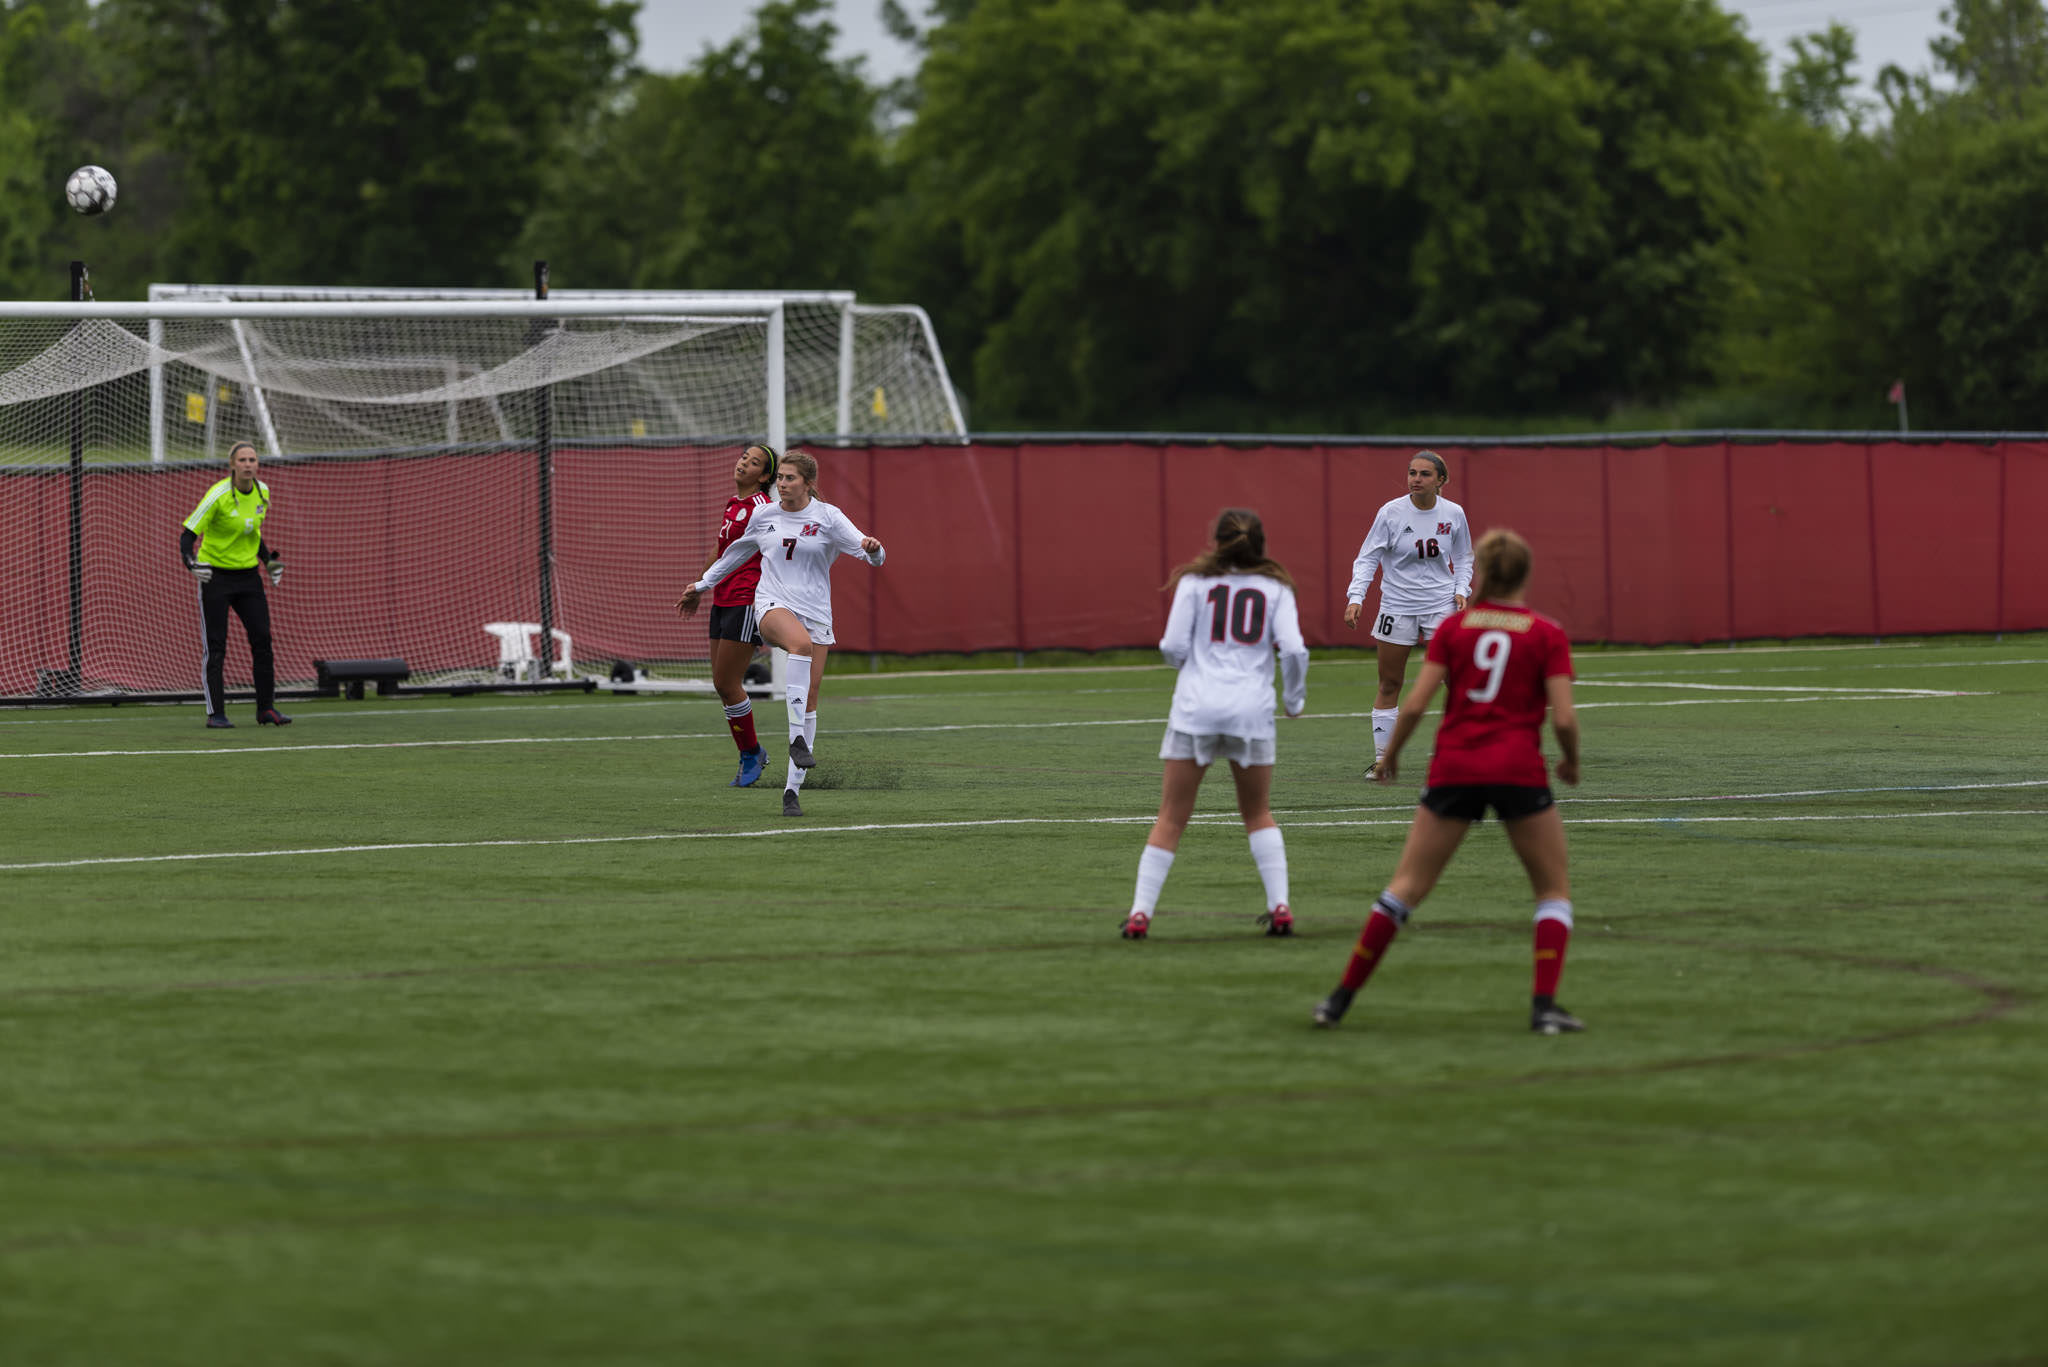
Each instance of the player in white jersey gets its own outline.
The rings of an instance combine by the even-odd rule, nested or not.
[[[1124,939],[1144,939],[1208,766],[1219,756],[1230,762],[1240,811],[1266,895],[1267,912],[1258,919],[1271,936],[1292,933],[1284,839],[1269,809],[1275,749],[1274,656],[1278,652],[1287,716],[1299,716],[1305,707],[1308,658],[1291,579],[1284,567],[1266,556],[1263,525],[1255,511],[1227,508],[1218,515],[1209,549],[1173,574],[1173,604],[1160,650],[1179,671],[1161,753],[1164,769],[1161,805],[1141,856],[1132,908],[1121,929]]]
[[[880,567],[887,557],[881,542],[863,533],[840,509],[816,497],[818,466],[813,456],[793,450],[781,459],[775,481],[779,503],[755,513],[748,525],[676,604],[686,618],[695,612],[702,594],[758,553],[762,570],[753,605],[762,638],[787,652],[785,696],[788,714],[790,766],[784,792],[784,816],[803,815],[797,794],[814,762],[817,704],[829,648],[833,643],[830,566],[842,554],[860,553],[867,563]]]
[[[1382,506],[1354,562],[1344,617],[1347,628],[1355,629],[1362,613],[1365,596],[1377,570],[1382,581],[1379,614],[1371,633],[1376,642],[1378,684],[1372,715],[1374,758],[1366,776],[1375,776],[1396,722],[1408,654],[1416,644],[1429,640],[1449,614],[1467,606],[1472,576],[1472,538],[1464,509],[1440,495],[1448,479],[1447,466],[1439,454],[1424,449],[1410,459],[1407,471],[1408,494]]]

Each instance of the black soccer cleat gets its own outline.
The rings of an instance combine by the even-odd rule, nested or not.
[[[205,724],[208,729],[233,729],[235,725],[227,715],[220,713],[209,714]]]
[[[269,708],[258,711],[257,718],[259,725],[276,725],[280,726],[292,724],[293,719],[281,713],[274,708]]]
[[[815,760],[805,738],[800,735],[789,741],[788,753],[791,761],[797,768],[808,770],[814,767]]]
[[[1585,1027],[1582,1021],[1560,1006],[1532,1007],[1530,1027],[1532,1032],[1549,1036],[1583,1031]]]
[[[1355,990],[1339,986],[1333,990],[1327,998],[1315,1007],[1312,1018],[1314,1025],[1321,1028],[1334,1028],[1347,1012],[1355,996]]]
[[[800,817],[804,815],[796,791],[788,788],[783,795],[782,814],[786,817]]]

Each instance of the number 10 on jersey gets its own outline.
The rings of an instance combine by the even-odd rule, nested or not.
[[[1262,639],[1267,609],[1265,594],[1260,589],[1247,587],[1233,591],[1228,584],[1216,584],[1205,597],[1212,609],[1211,641],[1221,642],[1228,638],[1244,644],[1256,644]]]

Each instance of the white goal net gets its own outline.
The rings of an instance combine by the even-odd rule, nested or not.
[[[269,592],[281,688],[312,685],[316,660],[401,658],[418,684],[484,685],[606,675],[621,660],[671,679],[703,679],[708,651],[704,622],[675,616],[676,593],[711,559],[734,460],[748,442],[878,434],[959,434],[958,409],[917,311],[857,312],[849,297],[557,295],[543,302],[505,292],[439,298],[231,297],[178,286],[151,304],[0,305],[0,529],[16,552],[0,560],[0,698],[195,695],[204,650],[196,586],[177,560],[180,527],[241,440],[257,446],[272,504],[264,539],[284,557],[284,580]],[[246,641],[229,625],[229,690],[250,686]]]

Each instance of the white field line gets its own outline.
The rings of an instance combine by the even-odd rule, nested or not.
[[[722,832],[677,832],[634,835],[464,841],[430,841],[92,858],[0,864],[0,872],[85,867],[428,850],[530,848],[733,839],[745,840],[845,833],[904,832],[1026,826],[1150,825],[1156,818],[1144,815],[1079,818],[1040,817],[761,828]],[[2040,809],[1968,810],[1853,815],[1801,815],[1579,818],[1572,825],[1643,825],[1669,827],[1702,824],[1834,822],[1926,819],[1951,817],[2048,816]],[[1413,819],[1406,815],[1390,819],[1291,822],[1290,826],[1325,828],[1407,827]],[[1194,818],[1195,825],[1237,824],[1234,816],[1213,815]]]
[[[1579,675],[1579,682],[1591,682],[1622,678],[1650,679],[1682,674],[1687,676],[1802,673],[1827,672],[1834,673],[1863,670],[1888,670],[1979,669],[2001,666],[2027,666],[2048,665],[2048,659],[1997,659],[1976,661],[1921,661],[1890,663],[1835,664],[1816,666],[1766,666],[1753,669],[1735,668],[1693,668],[1665,671],[1632,671],[1624,675]]]
[[[462,748],[483,746],[682,741],[730,741],[726,732],[705,732],[501,737],[283,745],[259,745],[1,753],[0,760],[63,759],[114,757],[206,757],[222,755],[391,750],[409,748]],[[1653,707],[1865,701],[1912,701],[1993,694],[1961,691],[1897,690],[1816,696],[1711,698],[1580,703],[1579,708]],[[1045,722],[993,722],[854,728],[826,732],[835,737],[894,734],[910,735],[993,730],[1016,731],[1057,730],[1088,727],[1163,726],[1164,717]],[[1297,721],[1357,720],[1371,718],[1371,712],[1309,713]]]
[[[905,694],[843,693],[865,679],[879,683],[910,678],[974,679],[984,676],[1163,672],[1170,667],[1162,665],[1076,667],[1052,669],[896,672],[874,675],[834,675],[835,695],[867,701],[946,701],[958,698],[1041,696],[1044,690],[984,690]],[[1945,669],[2048,665],[2047,659],[1880,663],[1820,666],[1767,666],[1752,670],[1733,668],[1645,671],[1625,676],[1579,675],[1576,683],[1612,685],[1617,678],[1657,678],[1671,674],[1702,675],[1804,673],[1850,669]],[[556,711],[586,699],[541,704],[414,706],[406,702],[382,702],[371,708],[320,711],[320,720],[368,720],[427,715]],[[5,726],[110,724],[118,718],[32,718],[0,721]],[[1590,658],[1605,659],[1703,654],[1726,656],[1726,649],[1682,651],[1604,652]],[[674,702],[695,703],[714,695],[666,695],[624,701],[643,705]],[[1315,661],[1316,670],[1376,666],[1373,660],[1325,660]],[[1871,650],[1870,646],[1756,648],[1752,653],[1786,650]],[[1137,688],[1069,689],[1069,695],[1093,695],[1145,691]],[[1880,647],[1893,650],[1922,648],[1913,644]]]
[[[1827,686],[1800,684],[1744,684],[1717,682],[1631,681],[1609,679],[1587,678],[1575,680],[1577,686],[1584,687],[1655,689],[1678,689],[1732,692],[1818,693],[1884,695],[1891,694],[1923,697],[1966,696],[1959,691],[1912,688],[1888,688],[1872,686]]]
[[[2048,787],[2048,779],[1990,783],[1923,785],[1905,785],[1676,796],[1588,797],[1561,795],[1556,798],[1558,806],[1596,804],[1701,803],[1863,795],[1887,793],[1929,793],[1993,791]],[[1385,811],[1395,803],[1284,809],[1274,809],[1277,816],[1313,816],[1347,812]],[[1229,809],[1217,808],[1200,815],[1231,815]],[[1401,784],[1389,784],[1390,789],[1399,789]]]

